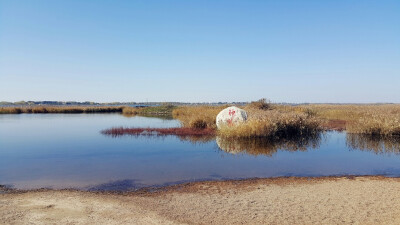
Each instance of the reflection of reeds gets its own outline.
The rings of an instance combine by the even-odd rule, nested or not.
[[[179,139],[182,141],[188,141],[192,143],[192,144],[205,143],[216,140],[215,139],[215,135],[189,135],[185,136],[179,136]]]
[[[216,141],[219,148],[224,151],[234,154],[240,153],[244,153],[254,155],[264,155],[271,156],[279,150],[292,151],[306,151],[311,148],[312,149],[317,149],[320,145],[322,134],[313,134],[315,135],[298,136],[290,138],[277,139],[259,138],[240,138],[242,139],[229,138],[217,137]]]
[[[213,136],[215,132],[213,129],[197,129],[177,127],[175,128],[125,128],[119,127],[121,128],[113,128],[101,131],[102,134],[114,136],[114,137],[119,136],[125,135],[142,136],[164,136],[173,135],[184,138],[194,137],[198,137],[200,141],[200,139],[208,136]]]
[[[357,134],[347,134],[346,139],[346,143],[349,148],[357,150],[371,151],[377,154],[391,153],[396,154],[400,154],[400,137],[392,136],[385,136],[385,137],[373,135]]]
[[[107,113],[122,112],[122,111],[124,107],[119,107],[121,106],[116,107],[100,106],[87,107],[89,106],[36,106],[32,107],[1,107],[0,110],[0,114],[9,114],[32,113]]]

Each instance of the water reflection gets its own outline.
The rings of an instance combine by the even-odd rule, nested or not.
[[[189,142],[193,144],[202,143],[207,143],[215,140],[215,135],[206,135],[202,136],[179,136],[178,138],[182,141]]]
[[[346,144],[350,149],[355,150],[369,151],[378,154],[400,154],[400,136],[385,137],[373,136],[369,135],[355,134],[346,134]]]
[[[116,134],[113,130],[108,133],[103,131],[102,134],[115,138],[120,138],[126,135],[136,138],[156,138],[163,139],[169,136],[174,136],[183,142],[189,142],[193,144],[203,143],[216,142],[220,150],[224,151],[231,154],[235,154],[242,153],[252,155],[262,155],[271,156],[280,150],[291,151],[306,151],[309,149],[315,149],[320,147],[321,140],[324,134],[322,133],[312,135],[296,136],[289,138],[274,139],[264,138],[248,138],[244,139],[232,138],[227,138],[216,136],[212,134],[198,135],[184,134],[186,135],[172,134],[162,134],[155,132],[144,132],[139,129],[139,132],[136,132],[136,129],[131,129],[133,130],[132,134],[127,131],[127,135],[123,132]]]
[[[299,136],[288,139],[284,139],[274,140],[263,138],[241,139],[237,139],[217,137],[216,142],[219,148],[224,151],[233,154],[243,153],[258,156],[256,155],[261,155],[272,156],[280,150],[291,151],[306,151],[310,149],[314,149],[319,148],[322,140],[323,134],[317,134],[315,135]]]
[[[260,177],[297,176],[368,175],[400,176],[400,138],[377,138],[365,136],[348,135],[344,132],[327,132],[321,135],[277,140],[254,139],[250,140],[225,139],[212,136],[119,136],[115,138],[103,135],[99,131],[112,127],[163,128],[179,128],[179,121],[139,117],[124,117],[119,114],[22,114],[20,115],[0,115],[0,184],[20,189],[53,188],[57,189],[74,188],[85,190],[127,190],[201,180],[214,180],[237,179]],[[375,154],[390,152],[396,154]]]

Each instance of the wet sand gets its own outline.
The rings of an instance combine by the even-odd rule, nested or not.
[[[26,191],[0,190],[0,224],[400,224],[400,178],[388,178],[373,176],[369,177],[336,177],[314,178],[287,178],[253,179],[240,181],[200,182],[173,186],[156,190],[118,193],[104,192],[88,192],[72,190],[46,190]]]

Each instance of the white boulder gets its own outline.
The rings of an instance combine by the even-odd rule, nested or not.
[[[216,120],[216,124],[218,128],[222,128],[220,127],[226,125],[228,126],[232,126],[239,123],[244,122],[247,120],[247,115],[246,111],[237,107],[233,106],[231,107],[229,107],[223,110],[217,115]]]

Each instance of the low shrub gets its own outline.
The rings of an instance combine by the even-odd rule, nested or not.
[[[264,98],[261,99],[257,101],[252,102],[247,105],[246,104],[246,108],[250,108],[262,110],[269,110],[273,108],[273,105],[270,100],[268,100]]]
[[[191,121],[189,125],[192,128],[199,129],[203,129],[207,128],[207,122],[202,119],[195,119]]]

